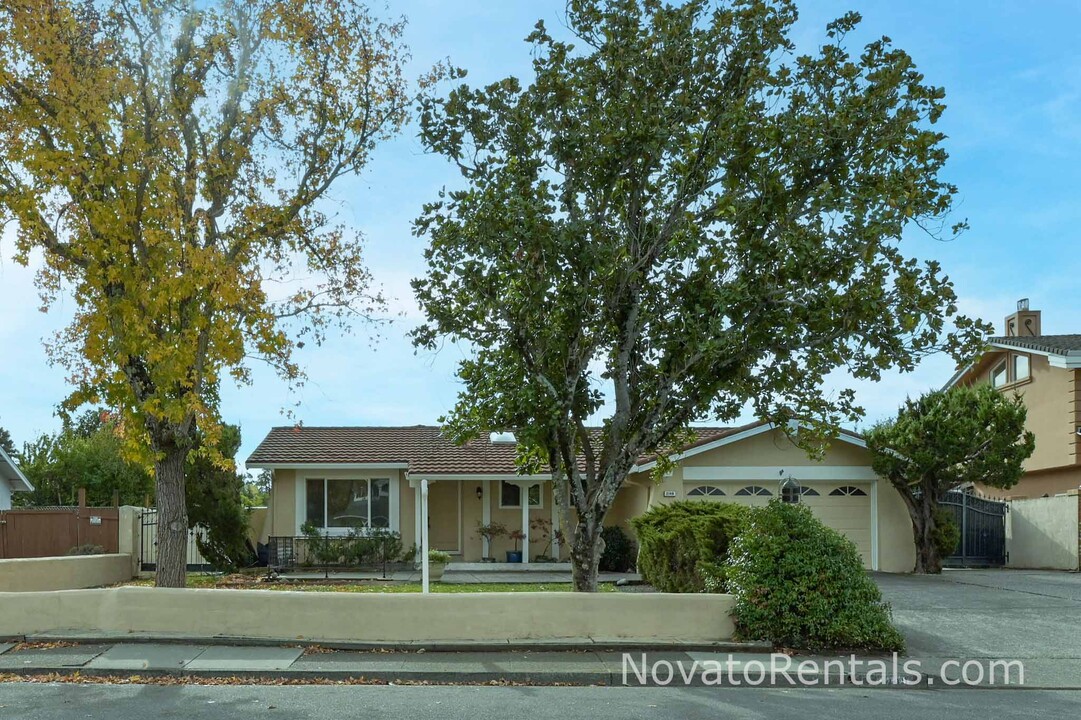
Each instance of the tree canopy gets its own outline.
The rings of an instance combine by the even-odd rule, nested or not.
[[[292,383],[303,377],[293,351],[305,341],[320,341],[329,325],[368,316],[382,304],[363,262],[359,235],[334,223],[320,201],[339,178],[363,169],[375,144],[399,131],[412,98],[402,71],[407,52],[401,40],[403,21],[381,22],[362,4],[337,0],[142,0],[9,0],[0,9],[0,218],[16,223],[16,259],[26,265],[41,254],[39,285],[46,307],[65,291],[76,300],[73,322],[48,345],[52,359],[68,368],[75,389],[67,405],[103,402],[121,412],[127,440],[156,463],[159,522],[159,585],[182,586],[187,518],[183,498],[184,463],[198,436],[200,451],[220,458],[219,386],[223,380],[249,381],[250,359],[265,361]]]
[[[979,484],[996,488],[1010,488],[1024,475],[1023,463],[1035,449],[1035,436],[1025,429],[1027,412],[1021,396],[1005,396],[986,383],[931,392],[915,399],[908,399],[893,419],[874,426],[866,435],[876,473],[888,479],[904,499],[912,520],[917,552],[915,572],[938,573],[941,569],[942,557],[934,538],[940,519],[936,513],[939,497],[946,491],[960,486]]]
[[[43,434],[25,445],[19,455],[20,467],[35,488],[32,492],[16,494],[13,499],[19,506],[73,505],[77,503],[79,489],[86,489],[86,503],[91,506],[110,506],[115,499],[122,505],[143,506],[154,493],[154,478],[144,464],[126,457],[124,439],[116,418],[106,411],[99,409],[89,409],[64,422],[62,429],[55,434]]]
[[[0,427],[0,448],[2,448],[9,457],[14,457],[16,452],[15,444],[9,432],[6,428]]]
[[[421,136],[427,147],[456,163],[464,183],[425,206],[414,231],[428,240],[429,273],[413,284],[428,321],[414,336],[420,346],[435,347],[443,335],[464,341],[475,351],[459,367],[464,387],[448,424],[458,437],[515,427],[524,450],[553,469],[557,492],[578,512],[572,549],[577,588],[594,590],[603,518],[637,457],[676,446],[691,421],[706,418],[729,422],[746,410],[780,423],[797,417],[806,429],[799,440],[810,448],[862,413],[850,388],[831,393],[825,380],[836,371],[857,379],[879,380],[886,369],[912,370],[922,356],[947,349],[960,357],[974,350],[985,326],[958,314],[954,289],[936,261],[918,262],[899,247],[908,227],[952,237],[962,226],[945,227],[956,188],[941,176],[948,155],[934,124],[945,110],[943,89],[926,83],[911,57],[884,37],[850,53],[845,38],[861,19],[852,12],[831,23],[818,50],[798,56],[791,35],[798,11],[790,0],[691,1],[674,6],[652,0],[570,0],[566,20],[573,43],[555,38],[540,21],[531,35],[534,77],[527,85],[512,76],[478,89],[464,84],[422,103]],[[596,435],[587,426],[598,418],[603,426]]]

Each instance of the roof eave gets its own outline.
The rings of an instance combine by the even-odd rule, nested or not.
[[[6,452],[0,447],[0,465],[4,465],[11,471],[6,476],[13,491],[26,492],[32,492],[35,488]]]

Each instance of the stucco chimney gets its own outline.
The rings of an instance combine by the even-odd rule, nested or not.
[[[1041,335],[1041,312],[1037,310],[1030,310],[1029,298],[1022,298],[1017,303],[1017,311],[1005,318],[1004,334],[1008,337],[1028,337]]]

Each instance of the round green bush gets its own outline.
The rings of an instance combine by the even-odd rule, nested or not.
[[[859,552],[850,540],[818,521],[805,506],[774,501],[767,506],[752,509],[745,528],[730,545],[726,573],[728,588],[736,597],[735,617],[738,633],[744,639],[765,640],[778,646],[810,650],[843,649],[903,652],[905,640],[891,623],[891,611],[873,580],[865,571]]]
[[[717,568],[723,565],[732,540],[742,528],[748,510],[745,506],[709,501],[682,501],[656,506],[632,521],[639,539],[638,568],[644,580],[662,592],[677,592],[684,593],[723,590],[723,583],[708,582],[718,577]]]
[[[602,529],[602,538],[604,542],[604,548],[599,563],[599,570],[609,572],[627,572],[635,568],[637,547],[621,526],[609,526]]]

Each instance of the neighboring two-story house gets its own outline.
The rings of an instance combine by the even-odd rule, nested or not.
[[[1011,489],[980,488],[982,495],[999,498],[1027,498],[1058,494],[1081,487],[1081,334],[1059,335],[1042,335],[1040,310],[1030,310],[1028,299],[1018,301],[1017,311],[1005,318],[1004,335],[990,338],[988,351],[976,363],[956,373],[946,386],[988,382],[1002,392],[1020,394],[1028,411],[1027,427],[1035,436],[1035,451],[1025,464],[1026,475]]]

